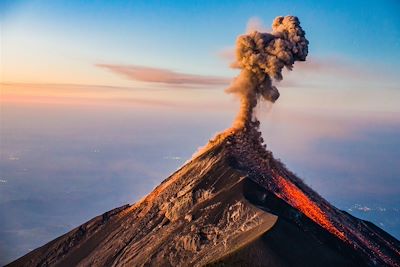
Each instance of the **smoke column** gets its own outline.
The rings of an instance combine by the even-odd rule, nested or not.
[[[279,16],[273,21],[272,28],[272,33],[262,33],[257,31],[247,34],[239,36],[236,43],[236,61],[232,66],[241,69],[239,76],[235,78],[230,87],[225,90],[229,93],[234,93],[240,96],[241,102],[241,108],[233,127],[235,129],[242,129],[250,125],[253,121],[253,110],[260,99],[264,99],[273,103],[278,99],[280,94],[276,87],[272,84],[273,80],[278,81],[282,80],[282,69],[285,67],[291,71],[295,61],[305,61],[308,51],[308,41],[297,17],[293,16]]]

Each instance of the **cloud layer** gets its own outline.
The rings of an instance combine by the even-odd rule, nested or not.
[[[103,68],[108,70],[112,72],[123,76],[129,79],[139,81],[151,83],[156,83],[168,85],[188,85],[204,87],[223,85],[229,84],[229,79],[222,77],[214,76],[198,75],[182,73],[166,69],[148,67],[136,65],[128,65],[106,64],[96,64],[97,67]]]

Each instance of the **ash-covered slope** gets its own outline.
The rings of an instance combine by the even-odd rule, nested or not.
[[[400,266],[400,242],[371,223],[355,218],[331,205],[290,172],[263,147],[257,127],[249,127],[239,131],[226,132],[220,135],[193,159],[173,174],[142,200],[132,206],[126,205],[103,214],[13,262],[10,266],[202,266],[208,265],[213,266]]]

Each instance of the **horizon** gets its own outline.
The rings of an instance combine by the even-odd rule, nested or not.
[[[3,228],[0,232],[0,264],[6,263],[45,243],[93,217],[121,205],[138,201],[187,160],[212,137],[230,126],[239,108],[239,99],[224,92],[239,71],[229,67],[234,60],[234,45],[237,37],[251,30],[270,31],[272,21],[277,15],[297,15],[309,41],[309,56],[305,62],[296,62],[292,71],[283,71],[283,81],[276,83],[281,95],[276,103],[261,102],[256,109],[267,148],[310,186],[337,207],[361,218],[369,220],[399,239],[400,235],[400,116],[400,16],[400,4],[395,1],[371,2],[364,1],[325,3],[310,0],[304,3],[249,1],[192,2],[172,1],[161,3],[153,1],[1,1],[0,6],[1,38],[1,94],[0,211]]]

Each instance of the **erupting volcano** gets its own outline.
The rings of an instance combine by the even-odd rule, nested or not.
[[[187,163],[165,180],[141,201],[112,210],[95,218],[13,262],[10,266],[218,266],[400,266],[400,242],[373,224],[356,218],[330,204],[291,172],[267,150],[259,130],[259,122],[252,112],[260,99],[274,102],[279,98],[279,92],[273,83],[282,79],[282,68],[292,69],[295,61],[305,61],[308,53],[308,41],[297,17],[287,16],[274,19],[271,33],[252,32],[241,36],[237,39],[236,60],[233,66],[242,70],[227,91],[239,95],[241,102],[241,109],[232,127],[216,136]]]

